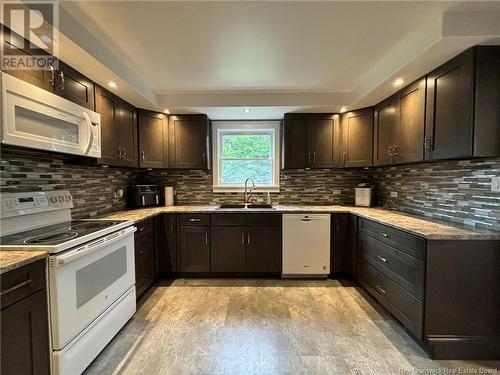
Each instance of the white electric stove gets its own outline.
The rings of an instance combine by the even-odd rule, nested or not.
[[[3,250],[18,250],[45,249],[49,252],[48,267],[48,288],[52,354],[52,374],[81,374],[86,368],[136,311],[135,296],[134,234],[136,230],[132,221],[100,220],[71,220],[72,197],[68,191],[48,191],[44,192],[10,193],[1,195],[0,229],[0,244]]]

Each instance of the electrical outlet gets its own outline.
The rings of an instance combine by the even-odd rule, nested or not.
[[[339,189],[334,189],[333,191],[333,195],[341,195],[341,190]]]
[[[491,178],[491,191],[494,192],[500,193],[500,176],[496,176]]]
[[[391,192],[390,195],[391,198],[397,198],[398,196],[398,192]]]

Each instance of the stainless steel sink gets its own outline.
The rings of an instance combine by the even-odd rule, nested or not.
[[[250,209],[248,210],[257,209],[270,209],[274,210],[275,209],[272,205],[268,204],[222,204],[216,208],[217,210],[230,209]]]

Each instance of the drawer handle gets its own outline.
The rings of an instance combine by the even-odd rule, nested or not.
[[[29,279],[19,284],[1,292],[0,295],[1,296],[5,295],[16,290],[25,286],[29,285],[32,281],[33,280]]]
[[[385,263],[387,263],[387,259],[381,256],[382,255],[377,255],[377,258],[381,261]]]
[[[381,287],[377,285],[376,287],[378,291],[385,295],[386,294],[386,290]]]
[[[243,246],[245,243],[244,232],[242,232],[241,235],[241,242]]]
[[[140,227],[139,230],[139,232],[141,232],[145,230],[145,227]]]
[[[189,221],[192,222],[199,222],[202,220],[199,218],[190,218]]]
[[[378,233],[382,236],[386,238],[389,238],[389,235],[386,233],[382,232]]]

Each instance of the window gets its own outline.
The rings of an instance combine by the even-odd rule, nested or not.
[[[265,192],[270,191],[279,191],[279,122],[247,121],[240,121],[231,122],[222,121],[213,123],[213,148],[214,160],[213,190],[217,192],[241,192],[244,188],[244,181],[250,176],[255,182],[257,191]]]

